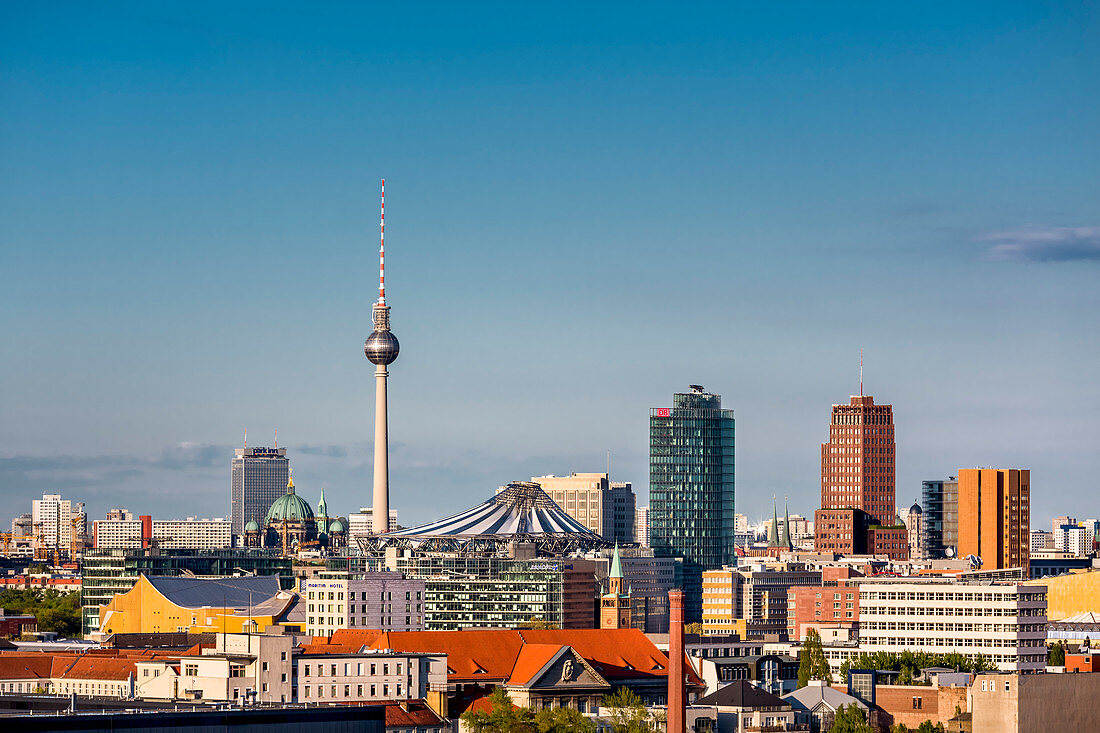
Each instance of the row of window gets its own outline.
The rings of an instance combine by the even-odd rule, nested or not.
[[[366,663],[360,662],[346,663],[341,664],[329,663],[330,676],[340,676],[339,670],[342,669],[342,676],[363,676]],[[301,676],[307,677],[311,676],[311,664],[304,663],[299,666]],[[378,672],[379,663],[369,663],[369,674],[374,677]],[[317,663],[315,671],[317,676],[324,675],[325,663]],[[382,675],[389,675],[391,667],[390,663],[381,663]],[[403,673],[403,663],[398,662],[394,665],[395,673],[399,675]]]
[[[326,686],[329,691],[328,698],[347,698],[352,697],[351,691],[352,685],[348,684],[340,685],[334,684],[330,685],[318,685],[314,686],[306,685],[302,688],[304,698],[326,698]],[[388,699],[390,695],[390,684],[381,685],[383,699]],[[377,698],[378,685],[371,684],[369,688],[369,698]],[[357,684],[355,697],[360,698],[364,696],[364,685]],[[401,698],[403,693],[401,684],[396,684],[396,697]],[[341,688],[343,695],[339,695]]]
[[[322,591],[307,591],[307,600],[326,600],[326,592]],[[327,600],[344,600],[344,595],[343,591],[329,591],[327,594]],[[392,601],[392,597],[393,593],[389,591],[379,591],[379,601]],[[359,600],[365,601],[369,600],[368,596],[368,592],[364,591],[359,594]],[[348,600],[353,601],[357,600],[355,591],[348,592]],[[405,598],[406,602],[412,600],[412,591],[405,591]],[[419,601],[422,597],[422,591],[415,591],[415,599]]]

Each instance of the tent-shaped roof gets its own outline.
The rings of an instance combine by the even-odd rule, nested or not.
[[[758,687],[745,680],[739,680],[725,686],[713,693],[696,701],[697,705],[754,709],[765,708],[789,708],[790,704],[777,696]]]
[[[200,578],[184,576],[145,576],[148,582],[170,602],[184,608],[200,608],[204,607],[223,608],[246,608],[250,606],[256,607],[280,593],[279,580],[277,576],[249,576],[225,578]]]
[[[386,537],[470,537],[492,535],[576,535],[589,536],[598,541],[599,537],[557,505],[536,483],[515,482],[509,484],[499,493],[475,507],[443,519],[416,527],[388,533]]]

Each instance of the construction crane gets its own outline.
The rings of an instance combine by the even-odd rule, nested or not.
[[[84,546],[84,532],[82,531],[85,523],[85,518],[83,514],[79,514],[71,518],[71,529],[70,538],[69,559],[75,561],[79,553],[82,554]]]

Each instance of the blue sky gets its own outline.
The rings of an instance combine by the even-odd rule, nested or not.
[[[32,496],[49,489],[86,501],[95,517],[114,504],[163,516],[227,514],[230,452],[248,428],[252,444],[268,443],[275,428],[292,455],[299,490],[314,502],[320,487],[341,513],[369,503],[373,384],[361,349],[375,292],[378,179],[387,178],[388,298],[403,352],[391,371],[392,502],[405,522],[425,521],[475,503],[508,479],[602,468],[611,449],[614,476],[647,491],[647,411],[690,383],[703,383],[737,411],[737,508],[762,518],[774,496],[790,495],[792,511],[812,512],[819,498],[819,450],[831,406],[858,389],[858,349],[866,349],[866,390],[896,409],[899,506],[918,495],[920,481],[974,465],[1031,467],[1035,527],[1055,514],[1100,515],[1100,135],[1100,24],[1094,4],[993,2],[964,4],[478,4],[4,4],[0,15],[0,441],[0,517],[29,510]]]

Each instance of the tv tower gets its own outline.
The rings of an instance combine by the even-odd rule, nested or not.
[[[375,365],[376,390],[375,411],[372,527],[375,534],[385,533],[388,529],[389,507],[388,460],[387,366],[395,361],[399,352],[399,342],[390,329],[390,308],[386,305],[384,282],[384,178],[381,185],[379,297],[372,310],[374,330],[365,342],[364,351],[366,358]]]

